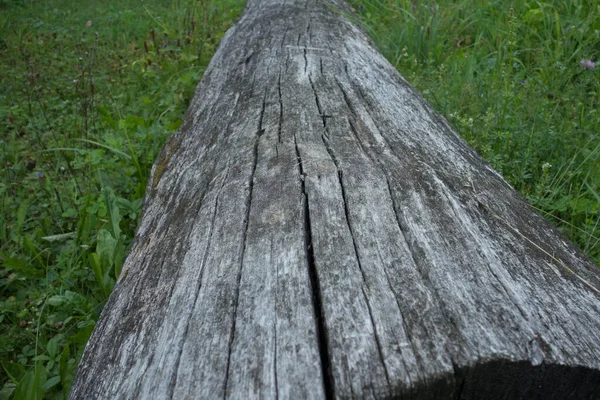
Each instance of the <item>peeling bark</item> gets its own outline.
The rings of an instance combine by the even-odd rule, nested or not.
[[[243,18],[227,33],[202,80],[180,131],[170,138],[154,166],[137,235],[121,276],[89,341],[71,391],[71,399],[224,398],[405,398],[409,399],[600,398],[600,276],[598,268],[537,213],[495,171],[476,154],[375,49],[368,37],[338,11],[349,12],[342,0],[249,0]]]

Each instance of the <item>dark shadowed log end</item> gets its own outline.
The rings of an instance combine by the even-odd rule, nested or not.
[[[452,395],[444,396],[440,393],[430,398],[446,398],[458,400],[485,399],[491,400],[504,399],[600,399],[600,371],[581,366],[549,365],[543,364],[535,366],[526,361],[492,360],[487,362],[478,363],[473,367],[457,368],[454,373],[455,388]],[[445,379],[440,379],[431,385],[427,385],[422,388],[425,397],[417,396],[417,398],[427,398],[430,388],[437,386],[443,387]]]

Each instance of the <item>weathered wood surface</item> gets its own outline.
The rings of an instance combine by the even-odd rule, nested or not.
[[[600,277],[598,269],[540,216],[448,126],[375,49],[365,34],[335,9],[348,10],[341,1],[250,0],[241,21],[226,34],[198,89],[182,129],[169,140],[153,170],[136,239],[122,274],[86,349],[71,394],[71,399],[254,398],[484,398],[600,398]]]

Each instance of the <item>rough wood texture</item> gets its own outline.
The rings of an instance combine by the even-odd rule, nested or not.
[[[540,216],[448,126],[375,49],[365,34],[336,10],[348,10],[341,1],[250,0],[241,21],[226,34],[198,89],[182,129],[169,140],[153,170],[136,239],[120,279],[87,347],[71,392],[71,399],[230,398],[450,398],[454,399],[539,398],[600,398],[600,277],[598,269]]]

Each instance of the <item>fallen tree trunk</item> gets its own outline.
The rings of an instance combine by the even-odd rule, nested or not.
[[[200,85],[181,130],[170,138],[153,168],[138,232],[123,272],[87,346],[71,392],[71,399],[110,398],[310,398],[391,397],[472,399],[519,398],[598,398],[600,394],[600,276],[597,268],[538,214],[450,128],[375,49],[366,35],[337,10],[348,10],[341,1],[250,0],[241,21],[226,34]]]

